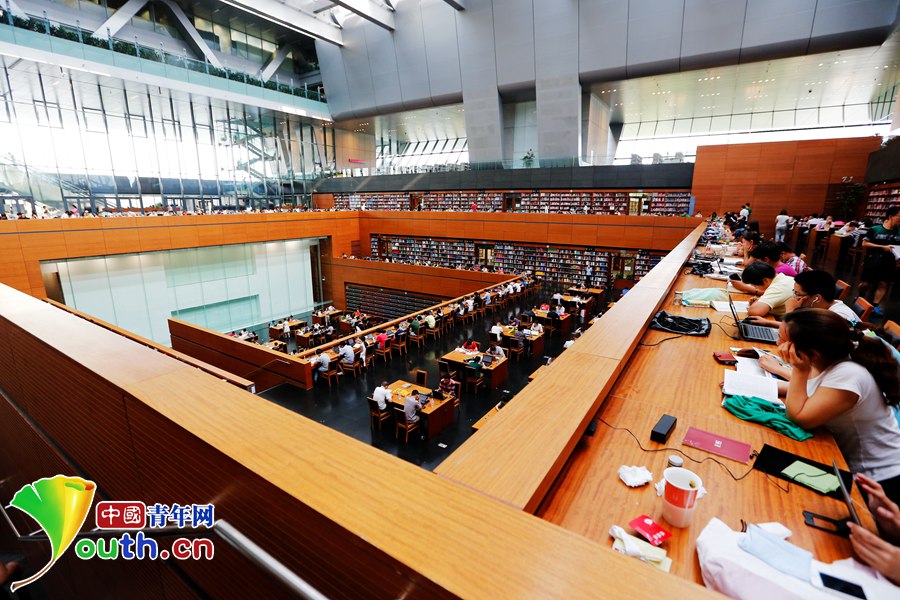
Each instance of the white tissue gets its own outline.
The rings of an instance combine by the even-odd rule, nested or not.
[[[618,470],[618,474],[623,483],[630,487],[636,487],[644,485],[652,480],[653,477],[651,472],[646,467],[640,466],[627,466],[623,465]]]

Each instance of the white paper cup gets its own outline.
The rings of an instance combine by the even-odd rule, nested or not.
[[[664,470],[665,490],[663,496],[663,505],[662,516],[673,527],[686,527],[691,523],[696,507],[697,496],[702,486],[702,480],[694,473],[687,469],[676,467],[671,467]]]

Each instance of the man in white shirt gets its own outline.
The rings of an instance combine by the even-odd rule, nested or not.
[[[383,411],[387,409],[387,404],[391,399],[392,393],[388,388],[388,381],[383,381],[380,386],[375,389],[373,395],[373,399],[378,403],[379,410]]]
[[[290,335],[290,326],[288,320],[285,320],[283,324],[283,336],[285,339],[289,339]]]
[[[341,361],[344,365],[353,365],[355,358],[355,354],[353,349],[349,341],[345,341],[340,349],[339,353]]]
[[[541,323],[535,320],[531,324],[530,328],[534,337],[542,333],[543,333],[543,327]]]
[[[764,317],[770,314],[777,316],[783,315],[786,311],[785,303],[794,296],[794,279],[782,273],[776,273],[772,266],[762,261],[754,261],[743,270],[741,277],[742,283],[754,285],[762,294],[757,301],[751,303],[747,313],[748,317],[757,316]]]
[[[495,341],[491,341],[491,346],[487,349],[486,353],[492,356],[502,358],[506,357],[504,349]]]
[[[563,302],[563,296],[560,292],[556,292],[552,297],[552,299],[555,303],[560,304]]]
[[[361,338],[357,337],[353,347],[355,350],[359,350],[360,354],[360,361],[365,368],[366,360],[366,345]]]
[[[502,335],[503,329],[498,320],[490,329],[490,333],[493,339],[500,342]]]
[[[474,299],[473,297],[469,297],[466,301],[467,309],[468,312],[473,312],[474,308]]]
[[[327,371],[331,360],[328,353],[316,351],[316,356],[312,360],[314,383],[316,382],[320,374]]]

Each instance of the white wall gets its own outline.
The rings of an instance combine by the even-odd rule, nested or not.
[[[311,311],[313,306],[312,279],[309,249],[317,240],[298,239],[293,240],[155,252],[72,260],[41,266],[45,270],[58,269],[65,303],[77,309],[164,344],[170,344],[167,321],[176,311],[188,311],[190,315],[181,317],[196,324],[226,332]]]

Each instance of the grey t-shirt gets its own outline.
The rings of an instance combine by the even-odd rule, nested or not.
[[[419,415],[417,414],[417,410],[422,408],[417,396],[412,394],[407,396],[404,401],[404,409],[406,414],[407,422],[417,422],[419,419]]]

